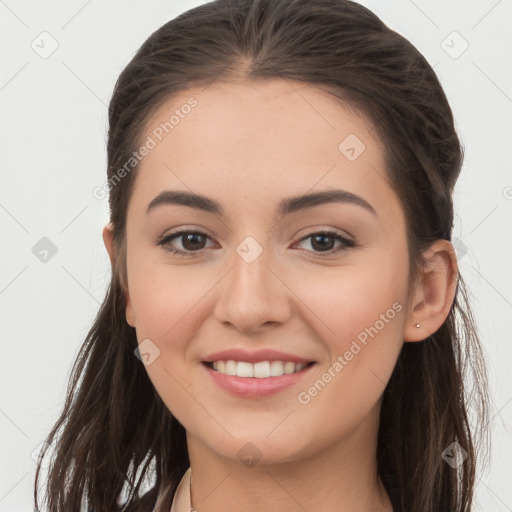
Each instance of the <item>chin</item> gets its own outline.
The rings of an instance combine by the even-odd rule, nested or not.
[[[278,432],[279,427],[269,435],[268,425],[261,425],[260,431],[254,428],[239,432],[227,428],[233,438],[227,434],[213,437],[199,438],[202,444],[207,445],[211,451],[223,458],[238,461],[250,468],[256,464],[260,466],[279,464],[297,461],[312,456],[322,448],[322,442],[307,436],[307,432],[315,431],[309,428],[303,431],[296,429],[294,435],[289,431]],[[326,447],[328,442],[326,439]]]

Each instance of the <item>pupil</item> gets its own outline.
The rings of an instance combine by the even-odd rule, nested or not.
[[[203,235],[197,234],[186,234],[188,235],[184,235],[183,246],[187,249],[197,249],[198,245],[193,243],[196,238],[196,242],[198,238],[201,239]],[[192,242],[192,244],[188,247],[186,246],[191,242]],[[203,242],[204,244],[204,239]]]
[[[332,241],[332,237],[329,235],[317,235],[313,237],[313,242],[312,244],[314,248],[322,250],[327,250],[331,249]],[[316,247],[316,243],[319,239],[320,241],[320,247]],[[327,239],[327,244],[325,244],[325,243]],[[331,243],[328,243],[330,239]]]

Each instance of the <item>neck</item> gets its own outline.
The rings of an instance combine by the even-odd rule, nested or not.
[[[328,510],[335,510],[339,512],[392,512],[392,506],[386,491],[377,473],[376,456],[376,445],[378,422],[378,414],[366,418],[349,437],[345,437],[323,449],[314,451],[313,455],[300,458],[296,455],[283,462],[260,462],[248,468],[237,459],[224,457],[209,448],[188,433],[187,437],[192,479],[191,499],[193,508],[200,512],[224,512],[229,504],[229,509],[256,512],[263,510],[267,512],[298,511],[318,512]]]

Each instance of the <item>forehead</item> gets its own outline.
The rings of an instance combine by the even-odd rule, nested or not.
[[[133,200],[147,203],[158,193],[166,188],[189,189],[232,202],[241,201],[252,195],[263,204],[286,195],[304,193],[314,187],[325,189],[330,187],[345,188],[355,193],[363,193],[368,198],[386,205],[385,195],[393,194],[385,178],[383,147],[371,125],[361,114],[326,91],[312,84],[282,79],[269,79],[236,83],[215,82],[205,88],[190,88],[175,95],[156,111],[147,124],[142,141],[152,140],[154,146],[139,164]]]
[[[283,158],[287,155],[311,155],[310,160],[319,152],[333,152],[338,157],[339,143],[349,134],[356,135],[375,159],[379,160],[379,139],[374,135],[372,126],[352,107],[318,86],[295,81],[272,78],[263,80],[234,83],[216,82],[204,88],[194,88],[179,92],[167,101],[153,116],[147,124],[146,136],[155,131],[161,149],[177,149],[175,143],[187,140],[189,150],[194,149],[194,155],[199,157],[207,153],[243,160],[244,155],[255,156],[266,150]]]

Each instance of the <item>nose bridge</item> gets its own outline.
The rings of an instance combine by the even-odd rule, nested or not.
[[[284,322],[289,314],[289,303],[285,287],[270,269],[275,261],[267,243],[260,234],[261,243],[253,236],[247,236],[237,245],[230,261],[231,270],[227,276],[220,292],[220,296],[216,304],[215,313],[218,320],[223,323],[227,322],[232,324],[241,330],[248,331],[256,329],[263,324],[270,322]]]

